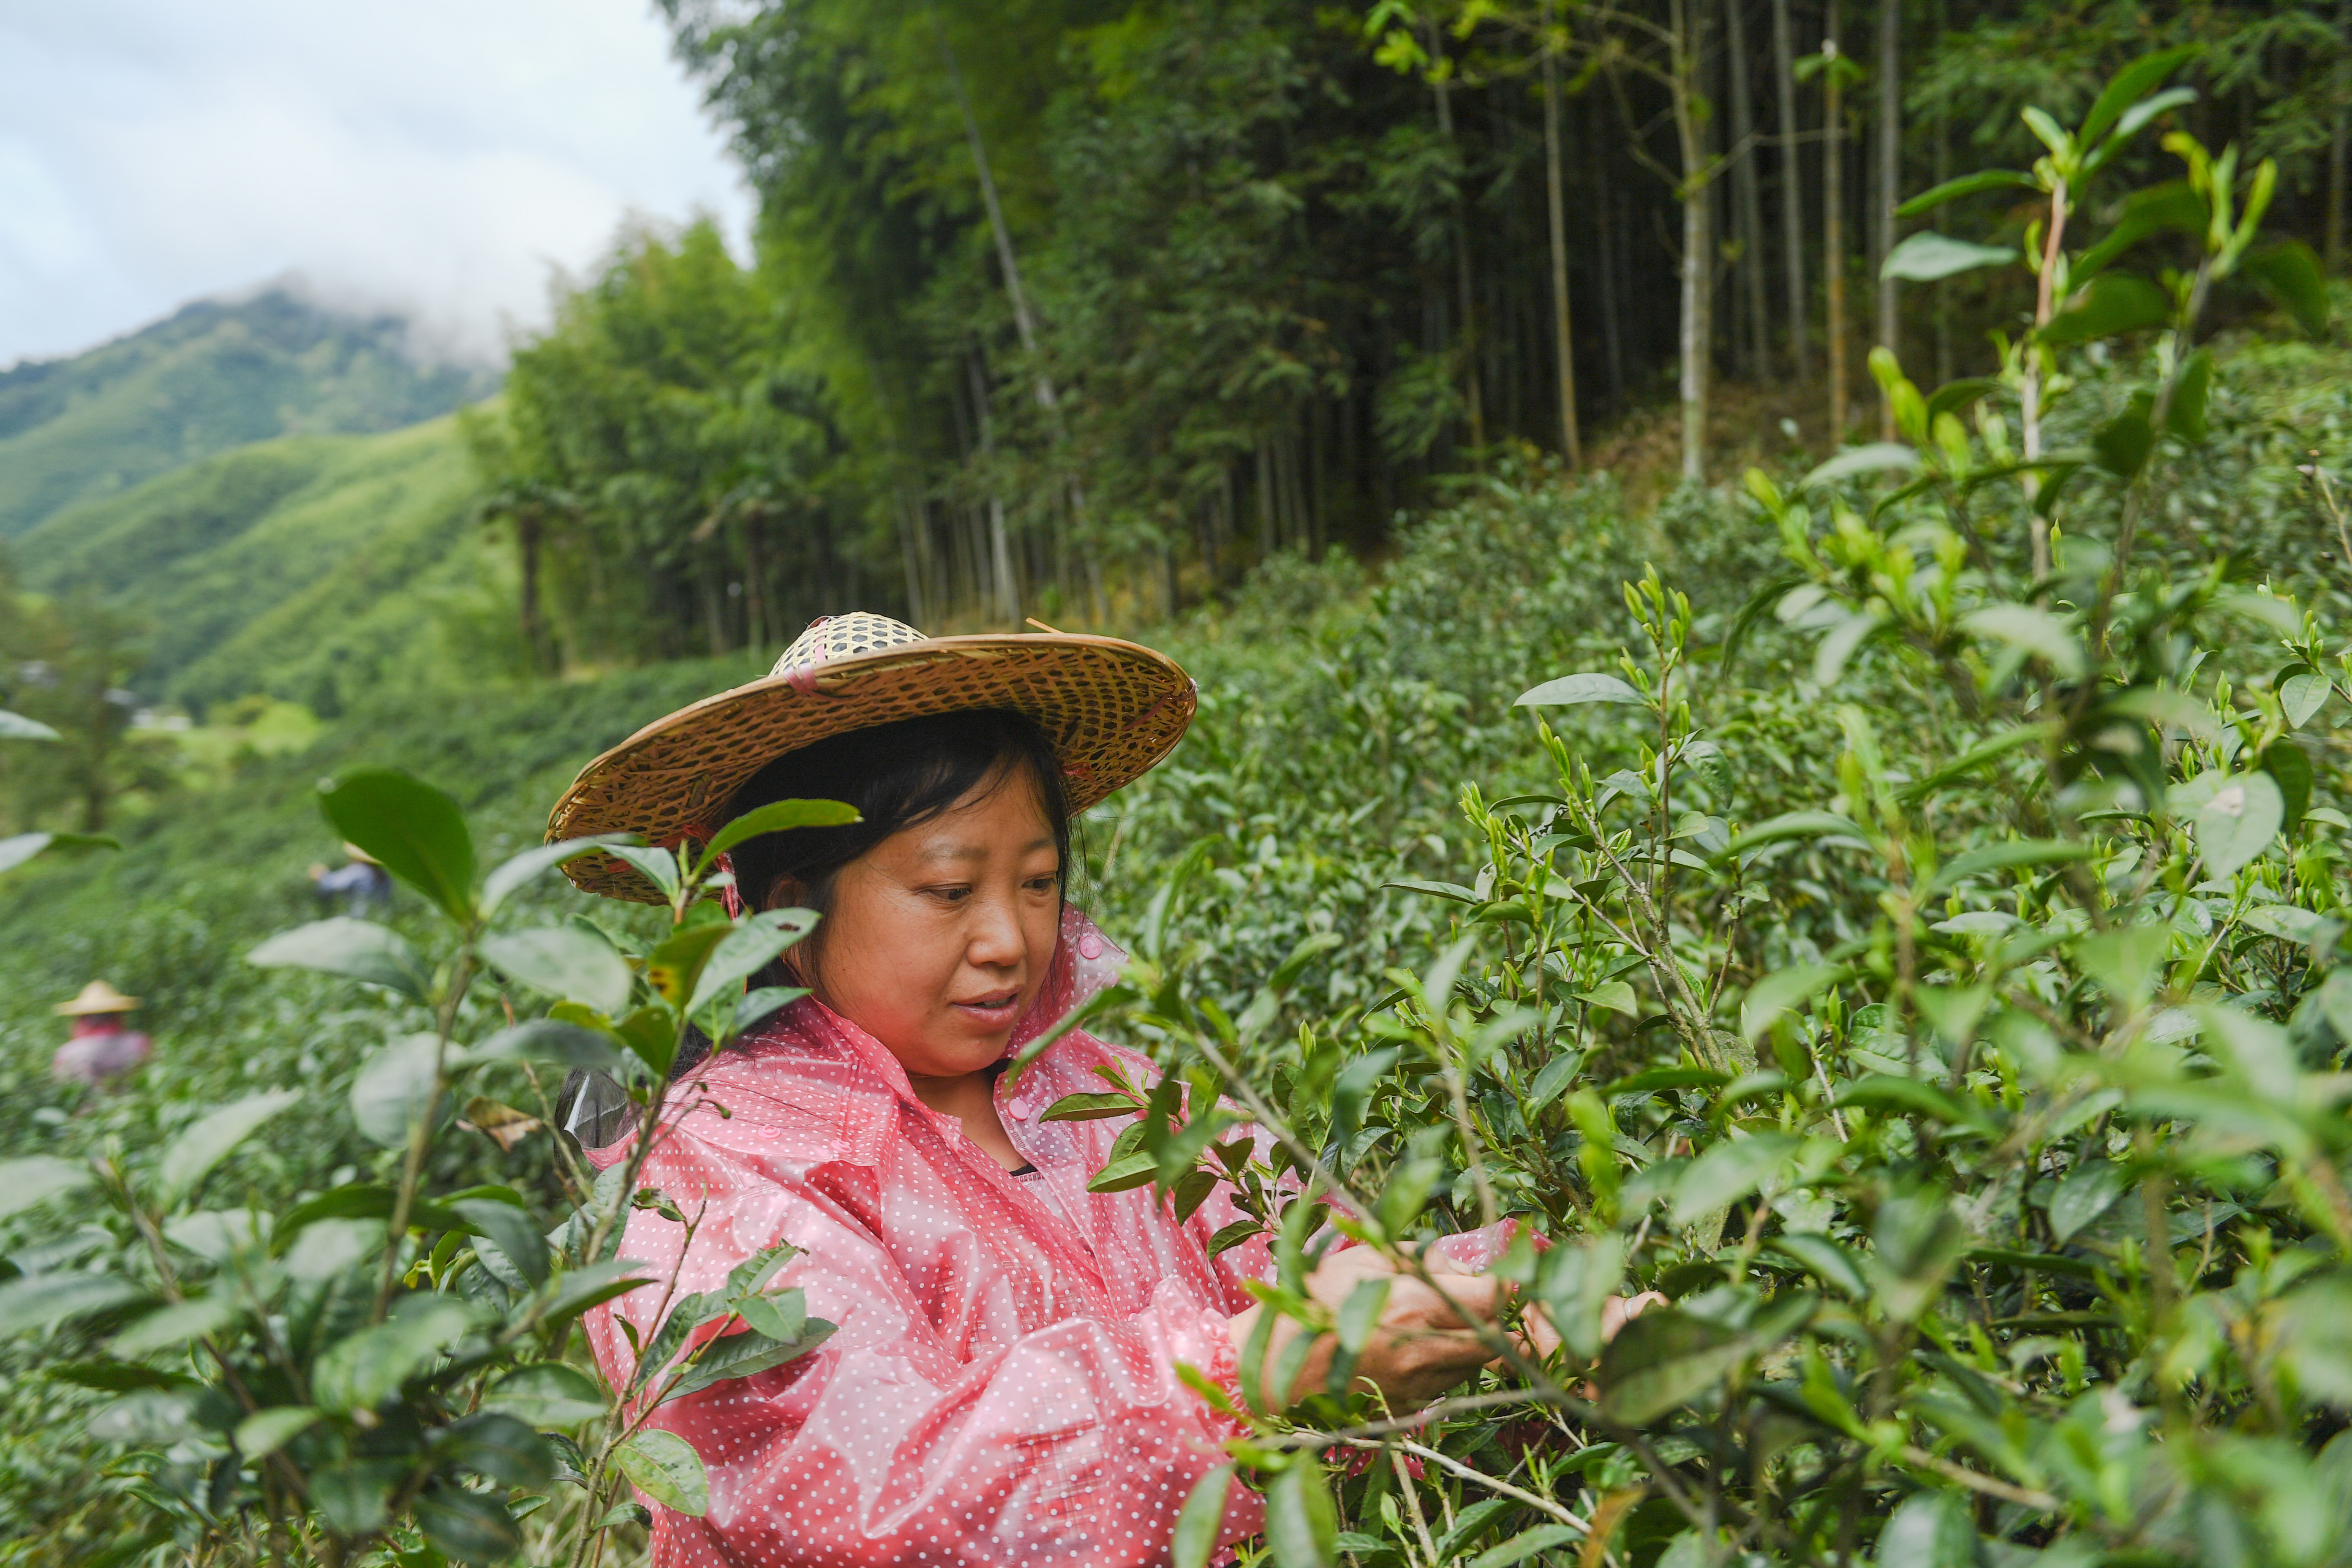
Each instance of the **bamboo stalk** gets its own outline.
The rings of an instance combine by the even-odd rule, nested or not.
[[[1828,374],[1832,450],[1844,444],[1849,416],[1845,309],[1842,175],[1843,110],[1839,67],[1838,0],[1826,0],[1824,41],[1825,111],[1823,132],[1824,243],[1828,325]]]
[[[1792,366],[1800,382],[1811,378],[1810,310],[1802,233],[1802,190],[1798,147],[1798,121],[1793,68],[1794,61],[1789,0],[1771,0],[1776,86],[1781,153],[1781,218],[1784,283]]]
[[[1550,36],[1554,16],[1549,0],[1546,0],[1542,14],[1543,31],[1544,121],[1547,160],[1547,188],[1558,388],[1563,456],[1571,468],[1581,468],[1582,463],[1576,402],[1564,208],[1565,205],[1560,143],[1560,110],[1557,57]]]

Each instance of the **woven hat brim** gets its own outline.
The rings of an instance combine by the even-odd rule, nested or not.
[[[74,999],[53,1008],[55,1016],[71,1017],[106,1016],[135,1010],[141,1005],[141,998],[123,994],[103,983],[93,983]]]
[[[1055,634],[932,638],[761,679],[697,702],[647,726],[586,765],[550,814],[547,841],[631,831],[659,844],[710,825],[709,818],[761,767],[788,752],[849,731],[940,713],[992,708],[1016,710],[1037,722],[1055,748],[1073,814],[1086,810],[1164,759],[1181,738],[1198,704],[1194,685],[1172,659],[1117,638]],[[583,890],[633,901],[664,901],[643,874],[613,856],[592,855],[568,862],[565,872]]]

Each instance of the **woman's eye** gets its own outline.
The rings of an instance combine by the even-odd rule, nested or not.
[[[1049,875],[1032,879],[1024,885],[1032,891],[1041,892],[1052,890],[1056,887],[1058,879],[1054,876]]]
[[[973,890],[967,884],[928,889],[931,896],[950,903],[960,902],[969,898]]]

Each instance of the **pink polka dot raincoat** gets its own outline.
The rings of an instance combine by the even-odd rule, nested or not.
[[[665,1405],[651,1420],[693,1446],[710,1475],[710,1508],[700,1520],[653,1507],[655,1568],[841,1568],[884,1563],[1109,1568],[1164,1563],[1176,1514],[1235,1430],[1177,1378],[1179,1362],[1234,1387],[1227,1318],[1252,1304],[1241,1281],[1272,1275],[1262,1239],[1209,1257],[1207,1239],[1239,1215],[1223,1190],[1180,1226],[1147,1187],[1105,1195],[1086,1191],[1126,1120],[1045,1123],[1040,1114],[1064,1094],[1100,1089],[1093,1067],[1116,1062],[1141,1083],[1154,1076],[1145,1058],[1074,1030],[995,1097],[1006,1133],[1036,1173],[1017,1178],[914,1095],[901,1066],[880,1042],[809,997],[680,1084],[642,1179],[703,1219],[683,1258],[684,1227],[647,1209],[631,1216],[620,1250],[684,1292],[721,1289],[732,1266],[780,1239],[801,1250],[768,1287],[802,1289],[809,1314],[839,1327],[803,1359]],[[1115,975],[1119,955],[1073,910],[1039,999],[1013,1038],[1016,1049]],[[635,1362],[615,1320],[648,1338],[662,1291],[649,1286],[591,1314],[589,1338],[606,1376],[625,1383]],[[1236,1484],[1224,1518],[1229,1541],[1258,1528],[1257,1498]],[[606,1166],[627,1152],[627,1141],[593,1152]],[[1490,1248],[1454,1247],[1463,1264]]]

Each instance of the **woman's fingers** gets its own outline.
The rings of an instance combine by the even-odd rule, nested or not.
[[[1604,1342],[1612,1339],[1627,1321],[1652,1305],[1666,1305],[1667,1299],[1657,1291],[1647,1291],[1632,1298],[1611,1297],[1602,1306],[1601,1331]]]
[[[1520,1338],[1536,1360],[1547,1359],[1559,1348],[1562,1342],[1548,1313],[1540,1304],[1530,1303],[1522,1315]]]
[[[1394,1262],[1370,1247],[1349,1247],[1328,1256],[1310,1277],[1309,1290],[1324,1305],[1336,1310],[1365,1279],[1385,1279],[1389,1289],[1378,1329],[1366,1343],[1354,1371],[1357,1378],[1378,1385],[1398,1405],[1417,1407],[1436,1399],[1496,1360],[1495,1347],[1480,1331],[1507,1312],[1517,1291],[1509,1283],[1489,1275],[1455,1274],[1433,1268],[1428,1279],[1398,1269]],[[1520,1317],[1516,1340],[1535,1359],[1548,1358],[1560,1347],[1559,1335],[1540,1306],[1531,1304]],[[1666,1299],[1655,1291],[1610,1300],[1602,1306],[1603,1340],[1611,1339],[1634,1316]],[[1319,1386],[1329,1352],[1328,1342],[1319,1345],[1297,1384],[1299,1390]],[[1239,1349],[1260,1310],[1255,1308],[1234,1320],[1233,1330]]]
[[[1309,1292],[1325,1306],[1336,1311],[1366,1279],[1384,1279],[1389,1289],[1378,1329],[1364,1347],[1354,1371],[1359,1379],[1378,1384],[1397,1404],[1417,1407],[1439,1397],[1496,1359],[1495,1346],[1486,1333],[1510,1310],[1517,1289],[1489,1274],[1455,1273],[1439,1255],[1425,1255],[1426,1279],[1371,1247],[1355,1246],[1328,1254],[1309,1278]],[[1532,1359],[1549,1358],[1559,1346],[1559,1334],[1539,1307],[1530,1306],[1521,1316],[1515,1340]],[[1612,1333],[1627,1314],[1615,1303],[1607,1327]],[[1318,1380],[1319,1373],[1301,1378],[1302,1389]]]
[[[1442,1286],[1438,1289],[1420,1280],[1400,1276],[1392,1289],[1382,1319],[1383,1326],[1454,1331],[1467,1330],[1473,1319],[1491,1323],[1498,1315],[1500,1281],[1483,1276],[1441,1276]]]

